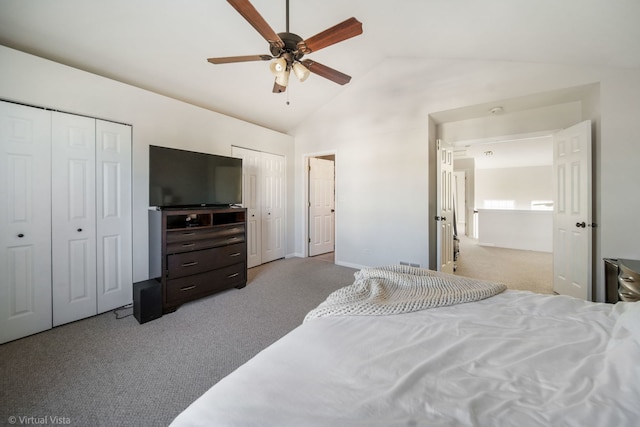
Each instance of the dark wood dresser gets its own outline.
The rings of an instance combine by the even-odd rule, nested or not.
[[[160,279],[162,287],[163,313],[175,311],[181,304],[230,288],[241,288],[246,286],[247,276],[246,217],[246,208],[199,208],[197,209],[167,209],[150,211],[150,242],[157,242],[160,251],[150,248],[150,257],[160,256]],[[150,266],[155,263],[150,260]]]

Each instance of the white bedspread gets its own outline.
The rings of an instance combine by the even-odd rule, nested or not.
[[[389,316],[343,316],[318,318],[308,321],[272,345],[213,387],[176,418],[172,426],[454,426],[640,426],[640,307],[639,303],[595,304],[568,297],[507,291],[485,300]]]
[[[366,268],[355,273],[355,280],[353,284],[337,290],[315,309],[307,314],[305,321],[319,317],[341,315],[385,315],[406,313],[431,308],[476,301],[490,297],[504,291],[508,288],[503,284],[448,274],[431,270],[401,265],[393,265],[384,267]]]

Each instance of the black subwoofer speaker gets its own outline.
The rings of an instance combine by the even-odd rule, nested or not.
[[[155,279],[151,279],[141,282],[133,283],[133,300],[134,316],[140,324],[156,319],[162,316],[162,303],[161,282]]]

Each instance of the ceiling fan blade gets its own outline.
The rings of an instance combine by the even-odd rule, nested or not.
[[[330,80],[338,84],[343,85],[347,83],[351,80],[351,77],[347,75],[336,70],[309,59],[307,59],[302,61],[302,64],[311,72],[325,78]]]
[[[272,59],[273,57],[269,55],[249,55],[247,56],[220,57],[214,58],[208,58],[207,61],[213,64],[221,64],[241,62],[260,61],[267,61]]]
[[[356,36],[362,34],[362,23],[357,20],[356,18],[352,17],[338,24],[299,43],[298,44],[298,49],[307,54]]]
[[[284,43],[280,37],[275,32],[264,19],[255,8],[248,0],[227,0],[229,4],[231,4],[262,36],[272,46],[282,48],[284,47]]]

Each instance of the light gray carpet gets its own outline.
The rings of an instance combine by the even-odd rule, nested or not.
[[[479,279],[495,281],[503,283],[510,289],[521,290],[527,290],[538,293],[547,294],[553,294],[553,257],[552,253],[483,246],[478,245],[477,240],[461,235],[460,240],[460,255],[456,263],[458,268],[454,274]]]
[[[218,381],[266,347],[299,325],[306,314],[335,290],[352,283],[355,270],[310,258],[293,258],[273,262],[249,270],[249,283],[246,288],[229,290],[182,306],[175,312],[140,326],[133,316],[117,320],[111,312],[69,324],[0,346],[0,425],[9,424],[11,416],[19,417],[67,417],[73,426],[166,426],[189,404]],[[130,308],[121,314],[131,313]]]

